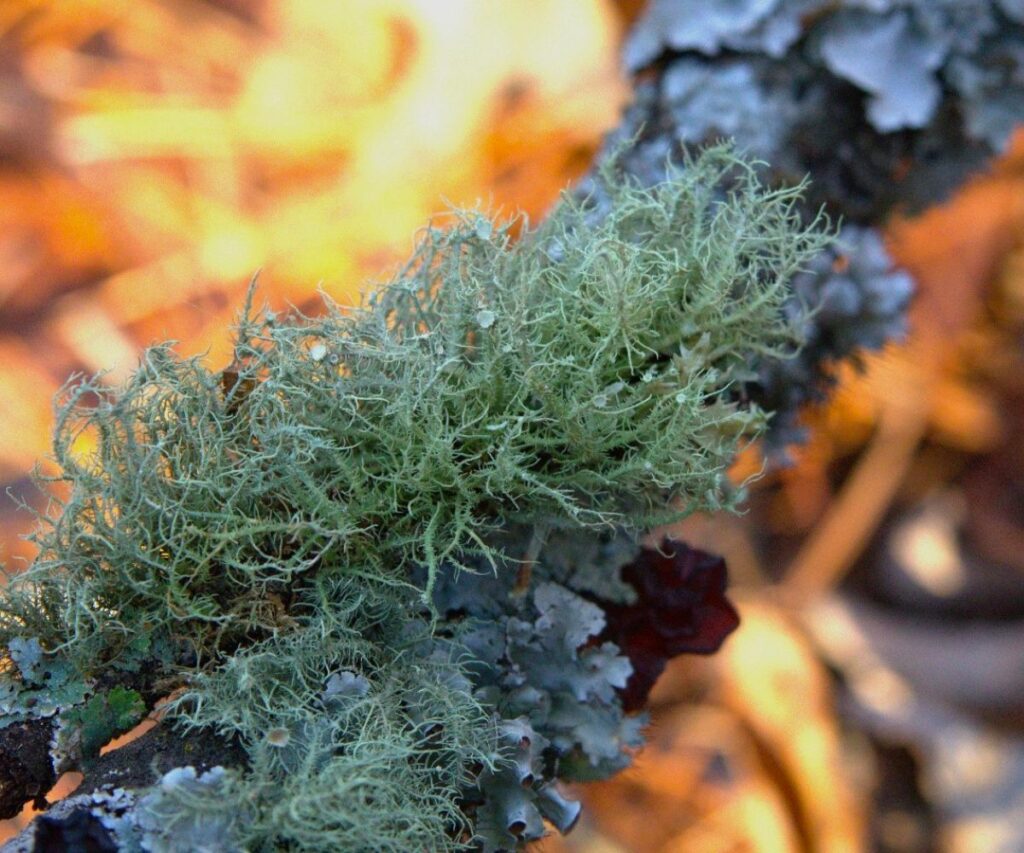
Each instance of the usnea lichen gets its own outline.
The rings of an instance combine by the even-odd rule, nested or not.
[[[619,693],[632,669],[613,643],[588,646],[605,623],[594,590],[625,600],[629,587],[612,575],[631,559],[628,545],[585,565],[564,555],[574,542],[623,540],[694,511],[734,507],[740,497],[724,474],[740,446],[760,433],[768,416],[738,393],[756,359],[790,351],[800,333],[784,309],[794,276],[830,239],[819,221],[808,228],[797,207],[800,189],[769,190],[727,149],[717,147],[653,188],[605,177],[603,214],[569,196],[537,228],[492,222],[480,213],[458,214],[448,228],[426,228],[411,261],[361,307],[347,312],[330,304],[315,318],[245,311],[230,368],[217,373],[162,346],[150,349],[130,382],[114,392],[95,379],[70,384],[60,404],[54,450],[70,495],[37,535],[40,557],[0,593],[0,646],[12,659],[2,683],[15,696],[35,689],[23,643],[31,642],[128,719],[163,695],[174,694],[169,720],[187,730],[212,729],[244,747],[248,764],[218,777],[220,811],[207,800],[191,819],[249,849],[508,849],[542,832],[542,816],[567,829],[577,812],[552,786],[554,778],[605,775],[624,765],[623,747],[638,743],[642,718],[625,717]],[[189,807],[188,785],[146,800],[172,826]],[[65,730],[90,719],[84,691],[76,705],[56,711]],[[73,450],[84,435],[96,445],[85,458]],[[152,832],[141,817],[123,833]],[[92,731],[81,759],[99,747]]]
[[[488,552],[481,535],[507,521],[643,529],[690,512],[734,504],[724,476],[740,441],[758,433],[764,413],[736,404],[729,395],[757,356],[782,351],[797,334],[780,309],[796,273],[825,239],[820,231],[804,229],[794,208],[798,190],[765,191],[735,159],[719,150],[653,190],[618,183],[610,215],[593,224],[582,206],[567,198],[541,226],[512,242],[508,226],[482,229],[480,216],[461,217],[447,230],[428,228],[411,263],[362,309],[347,314],[328,304],[324,316],[287,321],[247,315],[241,325],[234,368],[219,375],[163,346],[150,349],[127,386],[113,393],[94,380],[69,386],[59,412],[54,450],[72,494],[48,529],[36,537],[42,553],[30,570],[13,581],[0,604],[1,637],[33,636],[49,649],[60,647],[86,673],[128,662],[140,637],[165,651],[170,667],[190,652],[200,665],[239,642],[274,634],[289,624],[287,598],[304,577],[330,570],[352,577],[400,582],[414,564],[437,565],[467,552]],[[82,432],[92,432],[98,449],[83,461],[72,450]],[[736,183],[727,200],[717,194],[728,172]]]

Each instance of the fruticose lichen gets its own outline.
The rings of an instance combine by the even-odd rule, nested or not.
[[[666,162],[691,145],[732,137],[739,149],[765,162],[765,180],[782,185],[811,177],[807,209],[815,214],[823,205],[847,227],[844,251],[824,254],[789,310],[802,314],[809,344],[787,360],[761,359],[749,391],[777,415],[767,438],[774,452],[804,439],[797,425],[800,409],[828,388],[834,362],[904,336],[913,280],[906,272],[893,269],[878,230],[893,211],[913,213],[945,199],[1007,147],[1013,128],[1024,119],[1024,6],[1017,0],[651,0],[624,46],[624,65],[638,76],[634,99],[607,146],[608,155],[643,183],[663,180]]]
[[[785,310],[794,278],[831,238],[819,221],[807,226],[798,206],[800,188],[766,190],[754,170],[724,148],[715,148],[651,187],[602,175],[602,216],[589,201],[567,196],[538,227],[458,213],[447,228],[427,227],[410,262],[359,308],[347,312],[329,303],[317,317],[244,311],[231,367],[217,373],[165,346],[150,349],[127,385],[112,391],[100,380],[77,380],[64,390],[53,450],[69,495],[38,533],[39,558],[0,593],[0,648],[7,655],[0,731],[45,710],[62,739],[80,747],[63,765],[87,765],[105,739],[169,696],[162,727],[176,726],[182,737],[209,730],[244,750],[245,762],[221,769],[177,768],[146,787],[88,794],[84,813],[46,831],[105,833],[117,849],[176,850],[174,837],[217,850],[509,850],[544,833],[544,819],[567,831],[579,810],[557,790],[557,779],[600,778],[626,766],[645,717],[626,713],[622,699],[644,645],[626,638],[624,607],[655,607],[629,567],[652,559],[637,542],[645,530],[695,511],[733,508],[742,496],[725,475],[739,448],[762,432],[769,414],[739,394],[758,359],[783,356],[800,338],[799,322]],[[663,621],[655,655],[712,651],[735,625],[735,614],[721,598],[722,572],[675,545],[681,556],[664,577],[688,607],[686,621]],[[97,709],[116,712],[110,732],[95,727]]]

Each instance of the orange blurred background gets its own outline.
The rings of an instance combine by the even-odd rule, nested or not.
[[[214,367],[229,358],[230,326],[249,278],[260,269],[261,297],[274,305],[313,305],[319,288],[342,303],[355,301],[360,287],[406,257],[416,230],[451,203],[540,214],[586,168],[603,131],[613,125],[627,89],[616,68],[620,20],[609,2],[564,0],[476,3],[471,0],[350,0],[346,1],[122,0],[67,3],[9,0],[0,6],[0,480],[25,491],[20,478],[48,451],[52,396],[72,371],[105,372],[116,383],[136,364],[140,348],[157,341],[176,339],[182,353],[206,352]],[[3,511],[0,551],[22,557],[30,552],[14,536],[22,524]]]
[[[229,329],[249,279],[259,269],[260,297],[275,306],[315,307],[318,288],[344,304],[405,257],[417,228],[450,203],[542,215],[561,190],[582,173],[630,94],[617,60],[620,41],[640,3],[605,0],[350,0],[339,4],[309,0],[5,0],[0,6],[0,485],[38,507],[42,502],[26,474],[48,452],[52,397],[72,373],[102,371],[116,384],[150,343],[173,338],[183,354],[205,353],[214,368],[228,361]],[[907,776],[926,790],[943,766],[921,737],[891,721],[919,712],[928,672],[882,651],[837,589],[894,552],[927,588],[957,593],[970,569],[965,549],[1024,573],[1017,499],[967,476],[997,460],[1024,474],[1016,437],[1024,421],[1024,145],[1011,155],[946,207],[890,229],[892,249],[920,280],[911,341],[870,360],[865,374],[846,369],[834,403],[808,415],[815,434],[796,467],[762,482],[744,519],[690,519],[681,533],[728,558],[745,622],[719,656],[676,662],[657,689],[650,745],[630,772],[584,791],[588,816],[569,838],[544,841],[548,851],[822,851],[893,850],[987,851],[1006,818],[959,820],[933,790],[918,791],[926,806],[887,795],[888,750],[911,744]],[[15,569],[31,556],[30,514],[5,501],[0,504],[0,561]],[[891,743],[839,710],[845,693],[885,718]],[[964,778],[997,774],[980,749],[967,750]],[[969,710],[966,722],[984,743],[995,730]],[[918,614],[907,613],[905,624],[924,630]]]

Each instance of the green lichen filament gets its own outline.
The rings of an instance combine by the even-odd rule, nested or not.
[[[441,849],[471,837],[456,805],[458,791],[495,758],[492,710],[466,690],[458,651],[421,653],[431,627],[421,612],[441,565],[506,564],[491,543],[500,529],[646,529],[694,511],[734,507],[738,498],[724,476],[740,445],[760,433],[766,414],[740,401],[754,358],[787,352],[798,335],[781,308],[793,275],[828,239],[818,222],[806,228],[796,209],[800,189],[766,190],[748,167],[720,147],[691,162],[671,181],[651,189],[609,181],[610,211],[598,219],[586,203],[566,197],[537,228],[492,223],[479,213],[456,214],[447,228],[427,227],[410,262],[358,310],[327,304],[320,316],[281,318],[247,308],[239,327],[233,365],[218,373],[163,346],[149,349],[129,383],[112,392],[99,380],[76,381],[64,389],[53,450],[70,495],[36,536],[41,555],[0,595],[0,649],[28,637],[73,666],[80,679],[112,683],[144,668],[154,671],[166,691],[183,686],[174,712],[186,725],[209,726],[242,739],[252,758],[245,784],[248,844],[306,849]],[[367,691],[327,713],[324,684],[342,675],[365,680]],[[82,459],[72,450],[83,431],[95,437],[96,452]],[[270,808],[264,794],[283,792],[289,817]],[[429,709],[424,722],[411,709]]]

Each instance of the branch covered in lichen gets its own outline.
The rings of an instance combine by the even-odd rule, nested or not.
[[[54,449],[72,494],[58,517],[37,539],[42,553],[30,571],[15,580],[0,603],[0,640],[27,633],[49,648],[63,647],[83,672],[124,666],[142,654],[179,665],[182,653],[197,660],[288,627],[288,595],[301,578],[327,569],[352,577],[403,581],[405,571],[482,549],[485,532],[510,521],[642,529],[687,513],[734,504],[723,474],[740,441],[757,433],[764,415],[730,401],[728,393],[746,374],[751,357],[783,348],[795,333],[780,310],[792,277],[824,238],[799,226],[793,190],[765,192],[730,154],[717,149],[671,181],[648,190],[616,184],[612,213],[594,225],[582,206],[567,198],[540,227],[512,242],[508,229],[476,215],[459,216],[449,230],[427,229],[411,264],[364,308],[346,314],[329,304],[323,316],[280,322],[272,316],[244,318],[233,371],[219,376],[163,347],[151,349],[126,387],[113,393],[91,380],[70,386],[61,405]],[[82,460],[73,449],[82,433],[94,437],[97,451]],[[728,199],[717,191],[740,173]]]
[[[797,190],[766,191],[751,168],[719,147],[651,189],[606,178],[604,215],[567,196],[538,228],[458,213],[447,228],[426,228],[411,261],[365,305],[348,313],[329,303],[316,318],[245,311],[231,367],[217,374],[163,346],[147,351],[136,374],[116,392],[88,379],[67,386],[59,407],[54,452],[70,495],[36,536],[41,556],[0,594],[0,649],[8,650],[0,727],[44,715],[53,717],[65,767],[89,763],[104,739],[131,724],[157,696],[177,691],[170,721],[216,732],[246,748],[248,768],[208,777],[180,774],[137,802],[157,825],[181,827],[179,811],[207,809],[206,784],[233,815],[216,826],[252,849],[441,849],[477,839],[493,850],[536,835],[541,813],[568,827],[574,812],[549,784],[554,776],[606,775],[625,763],[619,745],[636,742],[640,719],[624,719],[619,695],[632,667],[613,644],[587,645],[604,624],[601,608],[582,596],[623,583],[598,577],[597,561],[559,575],[562,558],[544,535],[579,543],[618,529],[632,535],[697,510],[733,507],[740,497],[724,475],[738,448],[762,430],[767,414],[738,399],[754,358],[786,352],[799,334],[783,308],[793,276],[829,239],[821,227],[801,225]],[[486,653],[474,648],[469,624],[486,612],[480,600],[449,606],[465,572],[494,574],[502,601]],[[141,817],[125,833],[155,833]]]

